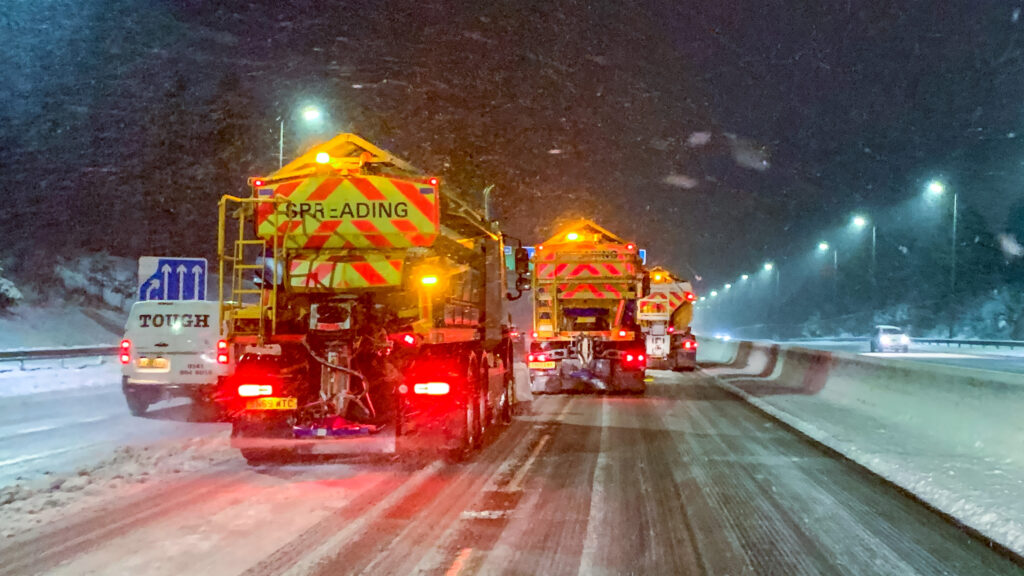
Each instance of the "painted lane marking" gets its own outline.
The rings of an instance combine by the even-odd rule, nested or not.
[[[520,469],[518,470],[513,478],[505,488],[500,491],[507,492],[517,492],[522,491],[522,483],[529,470],[541,451],[550,439],[551,434],[545,434],[540,440]]]
[[[468,561],[473,551],[473,548],[463,548],[452,564],[446,572],[444,576],[458,576]]]

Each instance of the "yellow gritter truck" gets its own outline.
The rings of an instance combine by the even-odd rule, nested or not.
[[[483,432],[494,422],[511,418],[514,396],[510,339],[503,323],[506,279],[501,233],[482,211],[453,192],[443,194],[440,180],[354,134],[340,134],[265,177],[250,178],[250,197],[223,196],[219,206],[220,325],[223,339],[222,359],[236,361],[235,374],[222,380],[219,397],[232,417],[232,442],[252,464],[304,454],[392,453],[426,448],[459,458],[480,445]]]

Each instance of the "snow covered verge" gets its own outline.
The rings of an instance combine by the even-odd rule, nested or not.
[[[760,409],[908,491],[930,505],[1017,554],[1024,556],[1024,460],[1019,448],[1024,444],[1024,422],[1019,416],[1024,408],[1024,379],[1015,375],[960,368],[913,364],[896,361],[754,343],[719,343],[705,340],[702,360],[722,363],[706,370],[721,384]]]
[[[16,362],[0,362],[0,398],[79,388],[120,385],[122,376],[120,364],[113,358],[81,357],[62,360],[49,360],[26,363],[26,369],[22,370]]]
[[[14,538],[26,531],[63,521],[77,514],[100,508],[104,505],[133,497],[154,484],[172,481],[187,473],[197,471],[238,457],[237,452],[230,448],[228,432],[220,434],[147,446],[119,448],[109,459],[65,475],[47,474],[8,486],[0,488],[0,539]]]

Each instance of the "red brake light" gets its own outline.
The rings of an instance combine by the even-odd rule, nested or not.
[[[130,352],[131,346],[131,341],[127,339],[123,339],[120,343],[120,350],[119,361],[123,364],[129,364],[131,361],[131,356]]]
[[[632,243],[628,243],[626,246],[627,250],[631,251],[635,250],[636,246]]]
[[[669,334],[673,334],[675,332],[675,328],[673,326],[669,326],[667,329],[667,331]]]
[[[257,179],[253,181],[253,186],[256,187],[260,187],[264,185],[266,183],[261,179]]]
[[[436,177],[430,177],[428,181],[430,186],[437,187],[439,184],[439,179]]]
[[[217,362],[220,364],[228,364],[230,360],[228,350],[228,342],[222,339],[217,342]]]
[[[696,295],[692,292],[687,291],[686,293],[685,291],[685,298],[687,301],[692,302],[696,300]]]
[[[238,386],[238,396],[245,397],[268,396],[273,395],[273,388],[271,385],[249,384],[243,384]]]
[[[627,333],[625,330],[621,330],[618,332],[618,336],[621,337],[626,337]]]
[[[532,332],[532,338],[536,339],[537,337],[538,339],[538,332]]]
[[[127,339],[123,339],[120,344],[120,348],[123,350],[127,350],[131,348],[131,341]]]
[[[541,362],[545,362],[547,360],[546,355],[542,354],[541,354],[537,356],[537,361]]]
[[[633,354],[627,354],[626,357],[626,362],[633,362],[634,360],[634,358]]]
[[[123,353],[119,355],[120,363],[125,364],[129,364],[131,361],[131,357],[129,354]]]
[[[411,346],[416,344],[416,338],[414,335],[410,334],[406,334],[402,336],[402,339],[404,343]]]
[[[643,362],[645,358],[643,354],[639,354],[637,358],[638,362]]]
[[[443,382],[429,382],[425,383],[414,384],[413,389],[415,394],[430,395],[447,395],[450,391],[450,384]]]

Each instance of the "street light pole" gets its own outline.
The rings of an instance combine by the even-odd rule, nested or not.
[[[280,121],[279,142],[279,169],[283,167],[283,152],[284,130],[284,117],[282,116]]]
[[[876,256],[877,226],[873,224],[872,229],[871,262],[872,260],[871,269],[872,283],[873,287],[877,286],[877,260]]]
[[[954,338],[954,324],[956,317],[956,284],[957,262],[957,234],[958,212],[958,193],[954,191],[953,198],[952,231],[951,252],[950,307],[949,339]]]

